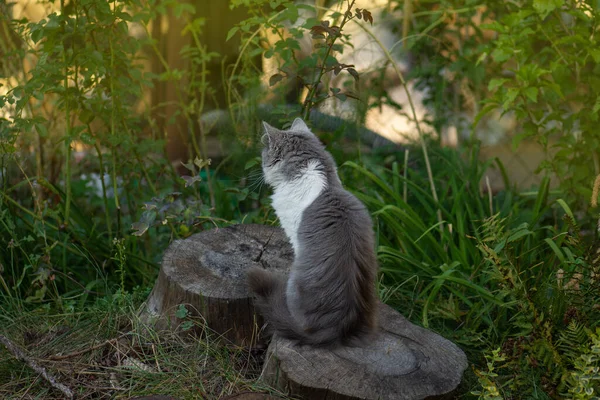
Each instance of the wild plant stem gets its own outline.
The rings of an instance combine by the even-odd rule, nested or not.
[[[413,7],[412,6],[412,0],[404,0],[403,14],[403,18],[402,37],[404,43],[404,47],[406,50],[406,43],[405,39],[407,38],[409,29],[410,21],[411,20]]]
[[[390,63],[393,67],[406,93],[407,97],[416,127],[419,134],[419,140],[423,153],[427,172],[433,199],[439,205],[439,201],[430,163],[428,153],[427,147],[422,130],[421,129],[412,98],[403,75],[399,69],[397,64],[389,52],[381,42],[365,25],[355,21],[378,45],[382,50]],[[442,234],[444,229],[441,208],[438,207],[436,212],[440,231]]]
[[[201,53],[201,80],[200,103],[197,112],[201,116],[204,108],[207,87],[206,86],[206,77],[207,73],[206,61],[207,57],[206,52],[206,46],[203,46],[200,41],[196,32],[192,29],[190,29],[195,44]],[[210,203],[212,208],[216,208],[215,199],[215,195],[210,172],[208,164],[205,164],[204,166],[209,194]],[[204,127],[200,124],[199,132],[200,136],[200,148],[197,152],[203,160],[207,160],[206,138],[205,136]],[[193,139],[196,149],[199,149],[194,136]]]
[[[244,44],[241,49],[238,57],[233,67],[228,80],[227,91],[227,102],[229,105],[228,109],[230,114],[230,118],[233,123],[234,128],[237,124],[235,123],[236,119],[234,113],[234,109],[232,106],[232,96],[233,80],[236,71],[244,53],[248,46],[252,43],[252,39],[261,31],[262,27],[259,27],[248,39]],[[271,19],[280,14],[280,12],[274,15]]]
[[[110,50],[110,95],[112,103],[111,111],[110,132],[113,137],[116,135],[115,122],[115,97],[114,82],[116,77],[115,60],[113,44],[113,40],[109,40]],[[117,217],[117,236],[120,236],[121,232],[120,217],[120,206],[117,183],[117,166],[115,145],[111,146],[111,163],[112,165],[111,174]],[[116,5],[113,0],[113,5],[112,12],[115,17]]]
[[[407,177],[408,173],[408,165],[409,153],[409,149],[405,149],[404,157],[404,170],[403,195],[403,199],[406,204],[407,202],[407,185],[408,181]]]
[[[105,210],[104,211],[109,237],[112,238],[112,225],[109,210],[107,193],[106,189],[106,185],[104,181],[105,176],[102,153],[100,148],[97,142],[93,144],[98,156],[100,167],[99,165],[100,174],[100,178],[102,190],[103,200]],[[89,124],[88,125],[88,129],[90,129]]]
[[[308,95],[304,102],[303,107],[303,118],[308,121],[311,109],[314,105],[314,100],[313,100],[317,93],[319,84],[323,76],[327,70],[326,63],[328,58],[332,53],[334,44],[338,37],[340,37],[344,26],[353,17],[348,17],[349,13],[351,16],[351,12],[353,5],[354,7],[355,0],[351,0],[348,5],[347,11],[346,12],[339,27],[339,34],[334,37],[332,37],[320,67],[318,76],[312,84]]]
[[[72,195],[71,190],[71,134],[70,107],[70,103],[68,95],[68,83],[69,69],[65,45],[63,45],[63,60],[65,72],[64,81],[64,87],[66,99],[65,104],[65,117],[66,129],[65,148],[66,152],[65,165],[65,177],[66,193],[64,217],[65,224],[68,224],[70,214],[71,198]],[[67,18],[66,14],[64,11],[64,0],[60,1],[61,15]],[[62,21],[65,26],[67,21]]]
[[[191,34],[195,44],[201,53],[202,62],[201,67],[202,71],[201,76],[201,82],[202,88],[201,93],[200,104],[197,110],[200,115],[204,109],[206,94],[206,47],[202,45],[196,32],[192,29],[190,29]],[[203,159],[207,159],[206,150],[206,142],[204,133],[201,127],[200,132],[201,142],[199,147],[194,135],[192,134],[190,141],[194,150],[194,153],[198,155]],[[207,184],[209,191],[210,203],[213,208],[216,206],[215,201],[215,196],[210,171],[207,164],[204,168],[207,175]],[[165,71],[169,71],[170,69],[169,65],[158,48],[155,43],[151,42],[151,45],[154,52]],[[195,126],[185,107],[182,107],[185,116],[187,120],[188,126]],[[177,91],[177,95],[182,105],[184,102],[180,91]],[[143,25],[144,29],[149,36],[150,34],[147,25]],[[176,171],[172,168],[176,176],[177,175]],[[190,24],[189,20],[185,21]]]
[[[65,397],[69,399],[75,398],[74,397],[73,391],[68,387],[60,382],[42,366],[35,361],[18,346],[8,339],[6,336],[0,335],[0,341],[9,352],[16,358],[24,362],[32,369],[41,376],[54,388],[62,392]]]

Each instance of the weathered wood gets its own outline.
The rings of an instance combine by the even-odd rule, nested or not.
[[[261,327],[262,323],[254,309],[246,284],[246,272],[249,267],[256,266],[284,272],[288,269],[293,258],[293,251],[281,228],[261,225],[237,225],[203,232],[182,240],[174,241],[165,252],[160,272],[154,287],[147,301],[146,316],[160,327],[175,327],[182,321],[174,316],[179,304],[185,304],[191,315],[201,315],[209,328],[234,343],[240,345],[252,345],[256,339],[256,326]]]
[[[411,323],[387,305],[380,304],[379,311],[380,332],[367,346],[359,348],[343,347],[330,350],[295,345],[288,340],[275,336],[268,349],[263,372],[263,379],[272,386],[304,399],[348,400],[353,399],[408,400],[438,398],[454,390],[459,384],[467,364],[466,356],[455,344],[434,333]]]

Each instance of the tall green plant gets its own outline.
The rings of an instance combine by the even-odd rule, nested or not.
[[[481,398],[506,397],[540,397],[569,390],[570,377],[577,373],[576,363],[589,341],[583,330],[600,326],[599,294],[596,289],[598,269],[585,239],[581,236],[572,212],[563,200],[551,196],[547,178],[533,198],[509,191],[495,194],[480,187],[487,166],[479,163],[475,151],[467,164],[455,151],[436,149],[431,155],[433,174],[440,194],[438,202],[426,189],[428,178],[420,167],[422,160],[414,160],[411,170],[402,171],[399,163],[394,163],[391,169],[346,162],[341,170],[359,198],[365,202],[375,218],[378,234],[378,253],[382,275],[380,292],[383,300],[393,305],[410,318],[430,328],[440,330],[465,348],[474,362],[479,387],[476,391]],[[482,354],[494,354],[494,367],[486,367]],[[435,210],[440,207],[444,228],[440,232]],[[534,388],[542,388],[536,396]]]

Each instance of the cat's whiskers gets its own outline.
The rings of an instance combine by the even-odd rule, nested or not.
[[[265,178],[263,172],[260,170],[256,170],[258,171],[253,171],[249,173],[247,177],[249,182],[248,189],[252,192],[260,192],[264,183],[265,183]]]

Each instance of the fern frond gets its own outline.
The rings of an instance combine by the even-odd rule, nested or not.
[[[559,332],[556,342],[556,347],[563,356],[564,359],[571,365],[573,365],[576,359],[580,357],[583,348],[588,347],[590,339],[585,327],[575,320],[572,320],[565,329]]]

